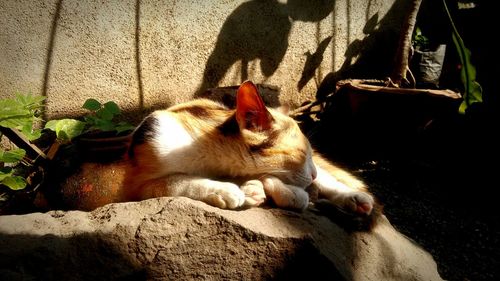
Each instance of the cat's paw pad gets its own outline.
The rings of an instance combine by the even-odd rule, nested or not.
[[[245,195],[245,201],[243,205],[245,207],[253,207],[258,206],[265,202],[266,198],[265,192],[264,191],[264,187],[262,182],[258,180],[252,180],[245,182],[241,187],[241,189]]]
[[[207,195],[206,202],[211,205],[223,209],[235,209],[242,206],[245,202],[245,195],[242,190],[240,190],[238,186],[234,184],[230,183],[225,183],[213,189],[212,192]]]
[[[352,192],[347,195],[344,202],[344,206],[347,210],[360,215],[370,215],[373,209],[374,205],[374,201],[373,197],[369,194],[365,192]]]

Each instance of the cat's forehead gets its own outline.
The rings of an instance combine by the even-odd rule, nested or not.
[[[286,130],[295,131],[298,129],[300,130],[296,122],[292,118],[287,115],[283,113],[278,109],[269,109],[269,110],[275,121],[276,125],[278,125],[279,126],[281,130]]]
[[[281,140],[292,144],[296,147],[301,149],[306,150],[309,144],[307,138],[303,134],[300,128],[294,119],[284,114],[277,110],[270,110],[270,111],[275,121],[275,129],[279,131],[279,135],[281,136]]]

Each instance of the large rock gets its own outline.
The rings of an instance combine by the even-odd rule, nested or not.
[[[300,213],[276,209],[255,208],[241,211],[222,210],[185,198],[159,198],[133,203],[110,204],[90,212],[74,211],[56,211],[15,216],[0,216],[0,280],[105,280],[180,279],[241,280],[290,279],[306,278],[310,280],[441,280],[435,262],[429,254],[394,229],[384,216],[372,232],[347,232],[325,216],[309,211]]]

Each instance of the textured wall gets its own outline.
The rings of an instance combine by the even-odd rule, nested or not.
[[[111,99],[130,112],[141,112],[191,99],[210,87],[235,85],[246,79],[277,86],[281,89],[280,102],[296,106],[314,97],[320,84],[348,75],[355,75],[357,60],[369,53],[370,46],[387,44],[387,34],[396,34],[402,17],[401,7],[408,0],[375,0],[365,1],[343,0],[255,0],[251,1],[229,0],[210,1],[182,0],[177,1],[133,0],[84,1],[78,0],[1,0],[0,5],[0,97],[10,96],[17,92],[47,95],[47,117],[80,113],[80,107],[86,98],[93,97],[105,101]],[[379,65],[373,59],[382,55],[372,55],[364,65]]]

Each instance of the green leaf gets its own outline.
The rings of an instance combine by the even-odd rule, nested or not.
[[[26,136],[29,141],[32,141],[38,139],[41,135],[41,130],[35,129],[34,130],[32,124],[25,123],[23,126],[20,130],[23,135]]]
[[[59,138],[60,135],[63,139],[70,140],[80,135],[83,131],[85,127],[85,123],[78,120],[70,119],[64,119],[59,121],[56,127],[56,134]]]
[[[20,190],[25,188],[27,184],[26,180],[23,178],[19,176],[10,176],[5,178],[0,182],[3,184],[13,190]]]
[[[51,120],[46,123],[44,128],[47,129],[54,131],[56,131],[56,129],[57,123],[61,120]]]
[[[29,141],[33,141],[38,139],[40,138],[42,134],[42,130],[36,129],[38,130],[33,130],[29,132],[24,132],[23,130],[23,134],[27,137]]]
[[[107,120],[101,119],[103,120],[97,120],[97,121],[93,128],[98,130],[105,131],[114,131],[115,129],[115,125],[111,120]]]
[[[45,127],[46,129],[50,129],[56,132],[56,135],[59,140],[70,141],[74,138],[82,134],[85,127],[86,123],[78,120],[72,119],[62,119],[58,120],[52,120],[47,123]]]
[[[0,169],[0,182],[2,181],[7,177],[12,176],[13,172],[13,169],[10,167],[3,167],[1,168]]]
[[[42,108],[43,106],[42,102],[46,97],[39,96],[25,95],[17,94],[15,98],[9,98],[0,100],[0,120],[6,118],[10,118],[18,116],[30,116],[34,117],[36,110]]]
[[[25,115],[9,116],[8,117],[0,118],[0,126],[8,128],[17,129],[21,130],[23,127],[28,126],[32,126],[34,118],[28,114]]]
[[[42,107],[43,107],[43,101],[44,101],[46,97],[42,96],[34,96],[30,94],[25,95],[19,94],[16,95],[16,100],[25,108],[31,111],[38,109]]]
[[[101,119],[110,121],[111,120],[113,119],[114,115],[113,113],[105,108],[102,108],[96,112],[96,116]]]
[[[43,107],[42,101],[46,98],[42,96],[25,95],[17,94],[15,98],[5,99],[0,100],[0,126],[19,130],[31,141],[41,137],[41,131],[33,130],[33,123],[37,116],[39,109]]]
[[[128,123],[124,122],[117,123],[116,130],[118,134],[122,132],[134,130],[132,129],[136,128],[132,125]]]
[[[100,120],[97,116],[93,115],[88,115],[90,116],[86,116],[85,115],[84,120],[88,125],[90,127],[94,126],[98,121],[99,120]]]
[[[82,107],[91,111],[96,111],[100,109],[101,107],[101,103],[98,101],[92,98],[90,98],[86,100]]]
[[[428,47],[429,45],[429,39],[424,35],[422,33],[421,29],[417,26],[414,31],[413,42],[412,42],[414,47],[419,47],[422,49],[424,49]]]
[[[108,111],[114,115],[120,114],[120,109],[118,105],[114,102],[112,101],[108,101],[110,102],[105,103],[103,107]]]
[[[3,151],[1,148],[0,151],[0,162],[9,163],[14,163],[18,162],[22,160],[26,153],[27,152],[23,149],[14,149],[6,151]]]
[[[460,72],[460,76],[464,89],[463,100],[459,108],[459,113],[464,114],[469,106],[474,103],[482,102],[482,88],[476,80],[476,70],[470,59],[471,54],[470,50],[466,48],[464,43],[456,28],[452,18],[445,1],[443,0],[443,4],[446,12],[450,21],[452,29],[452,38],[455,46],[457,50],[458,54],[462,67]]]

